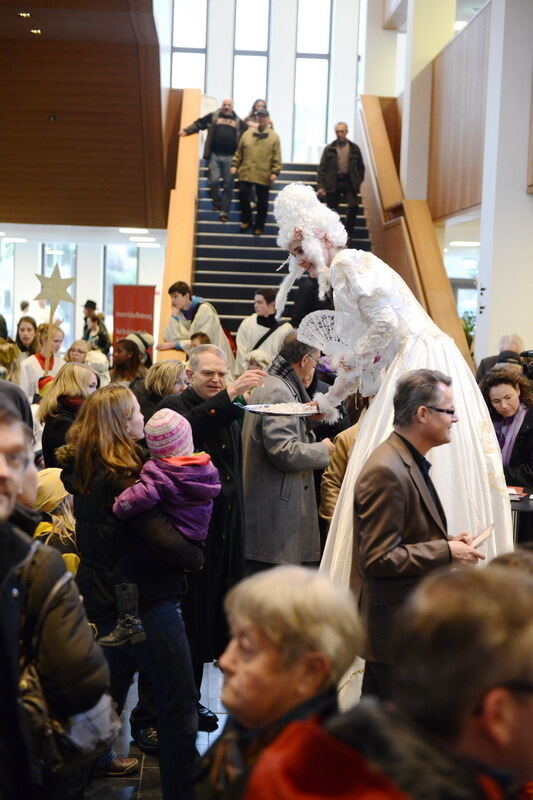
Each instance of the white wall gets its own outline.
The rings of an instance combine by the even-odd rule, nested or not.
[[[533,316],[531,311],[533,283],[533,196],[526,193],[531,87],[533,67],[533,2],[529,0],[491,0],[491,21],[481,215],[481,246],[479,283],[484,292],[480,292],[475,349],[477,359],[496,352],[500,335],[517,331],[524,339],[526,348],[533,348]]]

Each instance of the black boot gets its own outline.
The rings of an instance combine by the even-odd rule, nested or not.
[[[136,583],[123,583],[115,586],[118,616],[116,627],[108,635],[98,638],[97,642],[103,647],[119,647],[126,644],[135,644],[146,640],[146,636],[140,619],[138,615],[138,593]]]

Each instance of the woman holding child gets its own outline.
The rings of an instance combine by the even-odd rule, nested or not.
[[[67,490],[73,494],[80,564],[77,579],[90,620],[96,625],[100,637],[110,633],[116,627],[117,615],[114,586],[124,578],[137,585],[140,622],[145,635],[141,641],[105,649],[111,672],[111,692],[121,711],[134,673],[140,669],[150,685],[157,708],[161,781],[164,799],[189,798],[191,770],[195,760],[196,712],[197,694],[192,673],[189,650],[179,606],[186,589],[185,571],[199,570],[203,563],[202,549],[180,535],[157,506],[125,521],[118,519],[111,511],[115,500],[126,487],[135,484],[146,456],[136,442],[143,437],[143,419],[137,400],[129,389],[118,385],[108,385],[87,398],[67,436],[67,445],[59,450],[59,457],[64,466],[62,478]]]

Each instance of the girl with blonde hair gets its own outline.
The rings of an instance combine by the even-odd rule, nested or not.
[[[56,325],[41,324],[37,329],[37,350],[22,362],[20,374],[20,385],[31,403],[37,391],[38,380],[45,374],[55,377],[65,362],[59,355],[64,337],[63,331]],[[49,330],[51,326],[49,347]]]
[[[146,637],[135,637],[121,646],[105,649],[111,673],[111,691],[121,713],[134,674],[139,670],[148,683],[156,705],[162,795],[165,800],[189,796],[193,768],[196,760],[195,745],[197,723],[196,692],[187,640],[179,606],[186,589],[185,571],[200,569],[203,563],[202,549],[181,536],[157,507],[124,521],[117,518],[112,511],[115,497],[137,480],[143,462],[143,452],[137,443],[143,436],[143,421],[138,401],[128,388],[111,383],[87,398],[67,435],[67,445],[57,453],[64,466],[62,479],[66,489],[73,494],[78,548],[80,557],[77,580],[90,620],[96,625],[99,636],[106,636],[116,627],[118,612],[129,617],[135,627],[136,597],[125,593],[117,609],[115,586],[122,580],[137,584],[140,621]],[[136,767],[110,754],[113,764],[100,764],[101,774],[126,774]]]
[[[86,340],[81,339],[73,342],[65,353],[65,362],[86,363],[87,355],[90,346]]]
[[[40,421],[44,424],[42,439],[43,456],[46,467],[58,467],[54,451],[65,443],[66,435],[86,397],[97,389],[97,376],[89,366],[73,362],[69,362],[62,367],[41,401],[38,412]]]

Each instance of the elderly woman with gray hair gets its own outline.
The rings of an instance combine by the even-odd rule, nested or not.
[[[336,685],[353,660],[362,643],[362,634],[354,599],[349,590],[334,584],[316,571],[297,566],[280,566],[245,579],[227,594],[225,605],[231,632],[231,641],[218,662],[224,676],[221,698],[230,715],[223,733],[201,760],[196,786],[195,800],[243,797],[255,763],[291,723],[312,718],[323,721],[337,710]]]

